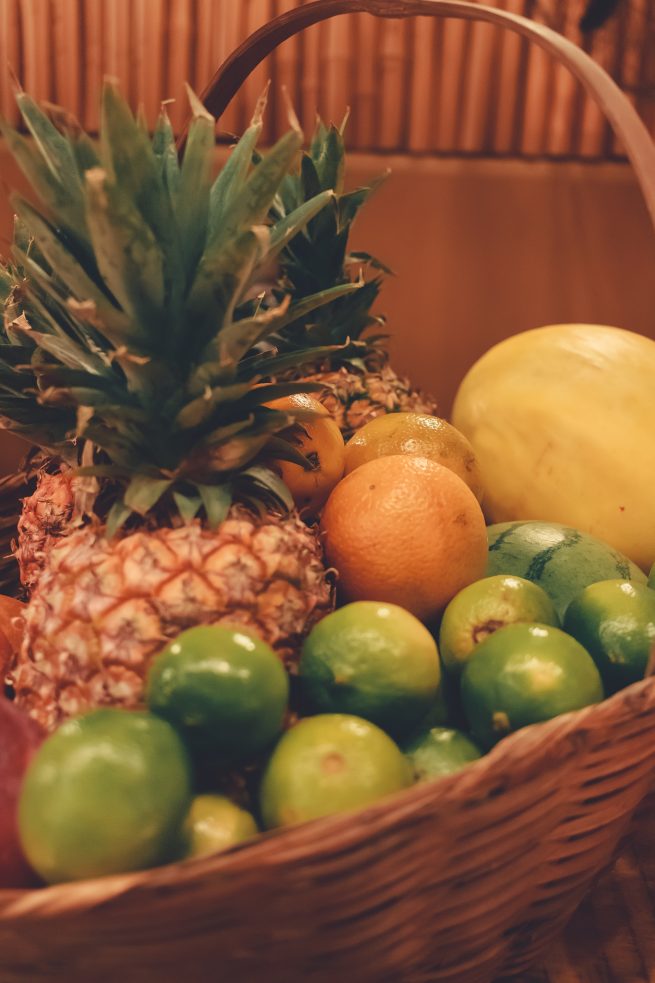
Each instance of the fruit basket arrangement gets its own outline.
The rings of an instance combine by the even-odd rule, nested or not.
[[[374,188],[345,192],[343,130],[320,123],[308,150],[291,110],[289,131],[265,154],[256,149],[266,97],[216,179],[212,175],[215,119],[250,71],[279,42],[311,23],[350,10],[385,16],[434,15],[487,20],[527,35],[568,66],[595,97],[622,139],[655,220],[655,149],[629,102],[596,64],[556,33],[506,12],[450,0],[320,0],[284,14],[246,42],[223,67],[201,101],[194,97],[181,165],[165,111],[152,139],[110,82],[103,92],[101,139],[96,146],[63,110],[41,110],[25,92],[17,97],[31,141],[6,126],[2,135],[34,188],[34,202],[19,198],[11,262],[0,268],[4,326],[0,349],[0,412],[6,424],[36,444],[24,473],[6,482],[7,499],[27,482],[16,551],[25,599],[0,598],[0,655],[12,701],[0,703],[3,778],[0,922],[3,979],[309,979],[487,981],[502,973],[521,978],[610,860],[634,810],[655,780],[655,683],[647,676],[655,635],[655,531],[646,482],[635,488],[634,460],[655,474],[651,443],[655,343],[619,329],[576,325],[533,330],[493,348],[465,377],[449,424],[429,396],[415,391],[390,367],[373,309],[386,268],[377,258],[348,250],[349,227]]]

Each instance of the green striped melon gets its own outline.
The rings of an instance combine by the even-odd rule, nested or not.
[[[538,584],[550,595],[561,618],[572,599],[589,584],[604,580],[622,578],[646,584],[646,575],[624,555],[601,541],[572,527],[541,521],[514,521],[488,526],[489,554],[486,576],[508,574],[522,577]]]

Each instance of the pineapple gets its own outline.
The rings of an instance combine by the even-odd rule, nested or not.
[[[111,83],[103,91],[101,138],[97,148],[72,121],[58,113],[57,125],[23,92],[17,99],[32,142],[4,125],[4,137],[37,194],[38,206],[16,197],[17,221],[12,261],[0,273],[4,288],[4,323],[0,344],[0,417],[3,423],[41,446],[51,457],[21,517],[23,581],[32,585],[24,648],[10,675],[17,701],[48,729],[72,714],[100,705],[139,706],[150,658],[172,637],[191,624],[231,622],[255,629],[292,665],[305,632],[333,606],[333,586],[315,532],[300,520],[285,485],[262,461],[274,457],[308,465],[283,434],[300,417],[266,407],[267,402],[296,392],[319,391],[321,384],[265,381],[305,357],[292,351],[270,355],[271,346],[286,326],[303,320],[309,312],[360,289],[348,282],[260,309],[247,301],[261,271],[305,225],[332,203],[333,191],[321,191],[272,220],[273,202],[303,143],[296,120],[291,129],[254,167],[254,151],[262,126],[263,103],[216,180],[211,181],[215,122],[191,93],[193,117],[183,161],[179,166],[169,122],[162,114],[152,141]]]
[[[18,531],[18,520],[21,500],[33,493],[41,466],[34,461],[34,456],[30,455],[18,471],[0,479],[0,594],[17,597],[21,594],[20,571],[14,552]]]
[[[319,120],[309,151],[303,155],[300,171],[285,177],[273,213],[278,220],[322,191],[331,190],[336,194],[329,206],[314,218],[283,250],[280,257],[280,276],[274,295],[279,296],[287,292],[296,300],[333,286],[351,282],[353,273],[366,265],[376,273],[358,292],[342,297],[316,313],[290,324],[283,330],[279,348],[293,350],[306,348],[310,363],[287,374],[287,378],[302,378],[309,383],[323,383],[326,387],[321,399],[335,418],[346,440],[369,420],[385,413],[403,411],[436,414],[436,401],[414,389],[390,367],[384,333],[369,334],[369,329],[384,325],[383,319],[372,314],[371,309],[379,293],[383,275],[391,271],[368,253],[348,252],[349,233],[358,211],[375,189],[376,185],[343,193],[345,150],[342,127],[326,126]],[[334,345],[336,350],[326,357],[317,357],[312,353],[316,346]]]

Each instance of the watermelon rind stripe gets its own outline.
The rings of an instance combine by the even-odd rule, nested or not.
[[[543,575],[546,567],[556,554],[562,550],[577,544],[581,541],[582,537],[579,532],[573,531],[565,536],[560,542],[555,544],[540,551],[531,561],[524,577],[529,580],[539,580]]]
[[[524,523],[511,523],[508,528],[498,535],[494,542],[489,545],[489,552],[493,552],[499,549],[509,537],[513,535]]]

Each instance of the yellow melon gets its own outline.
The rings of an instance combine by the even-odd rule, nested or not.
[[[453,424],[466,435],[474,448],[485,489],[485,512],[493,523],[519,519],[540,519],[563,523],[591,534],[617,548],[647,571],[655,559],[655,341],[622,329],[596,325],[574,324],[539,328],[511,337],[489,350],[469,371],[458,390],[453,412]]]

